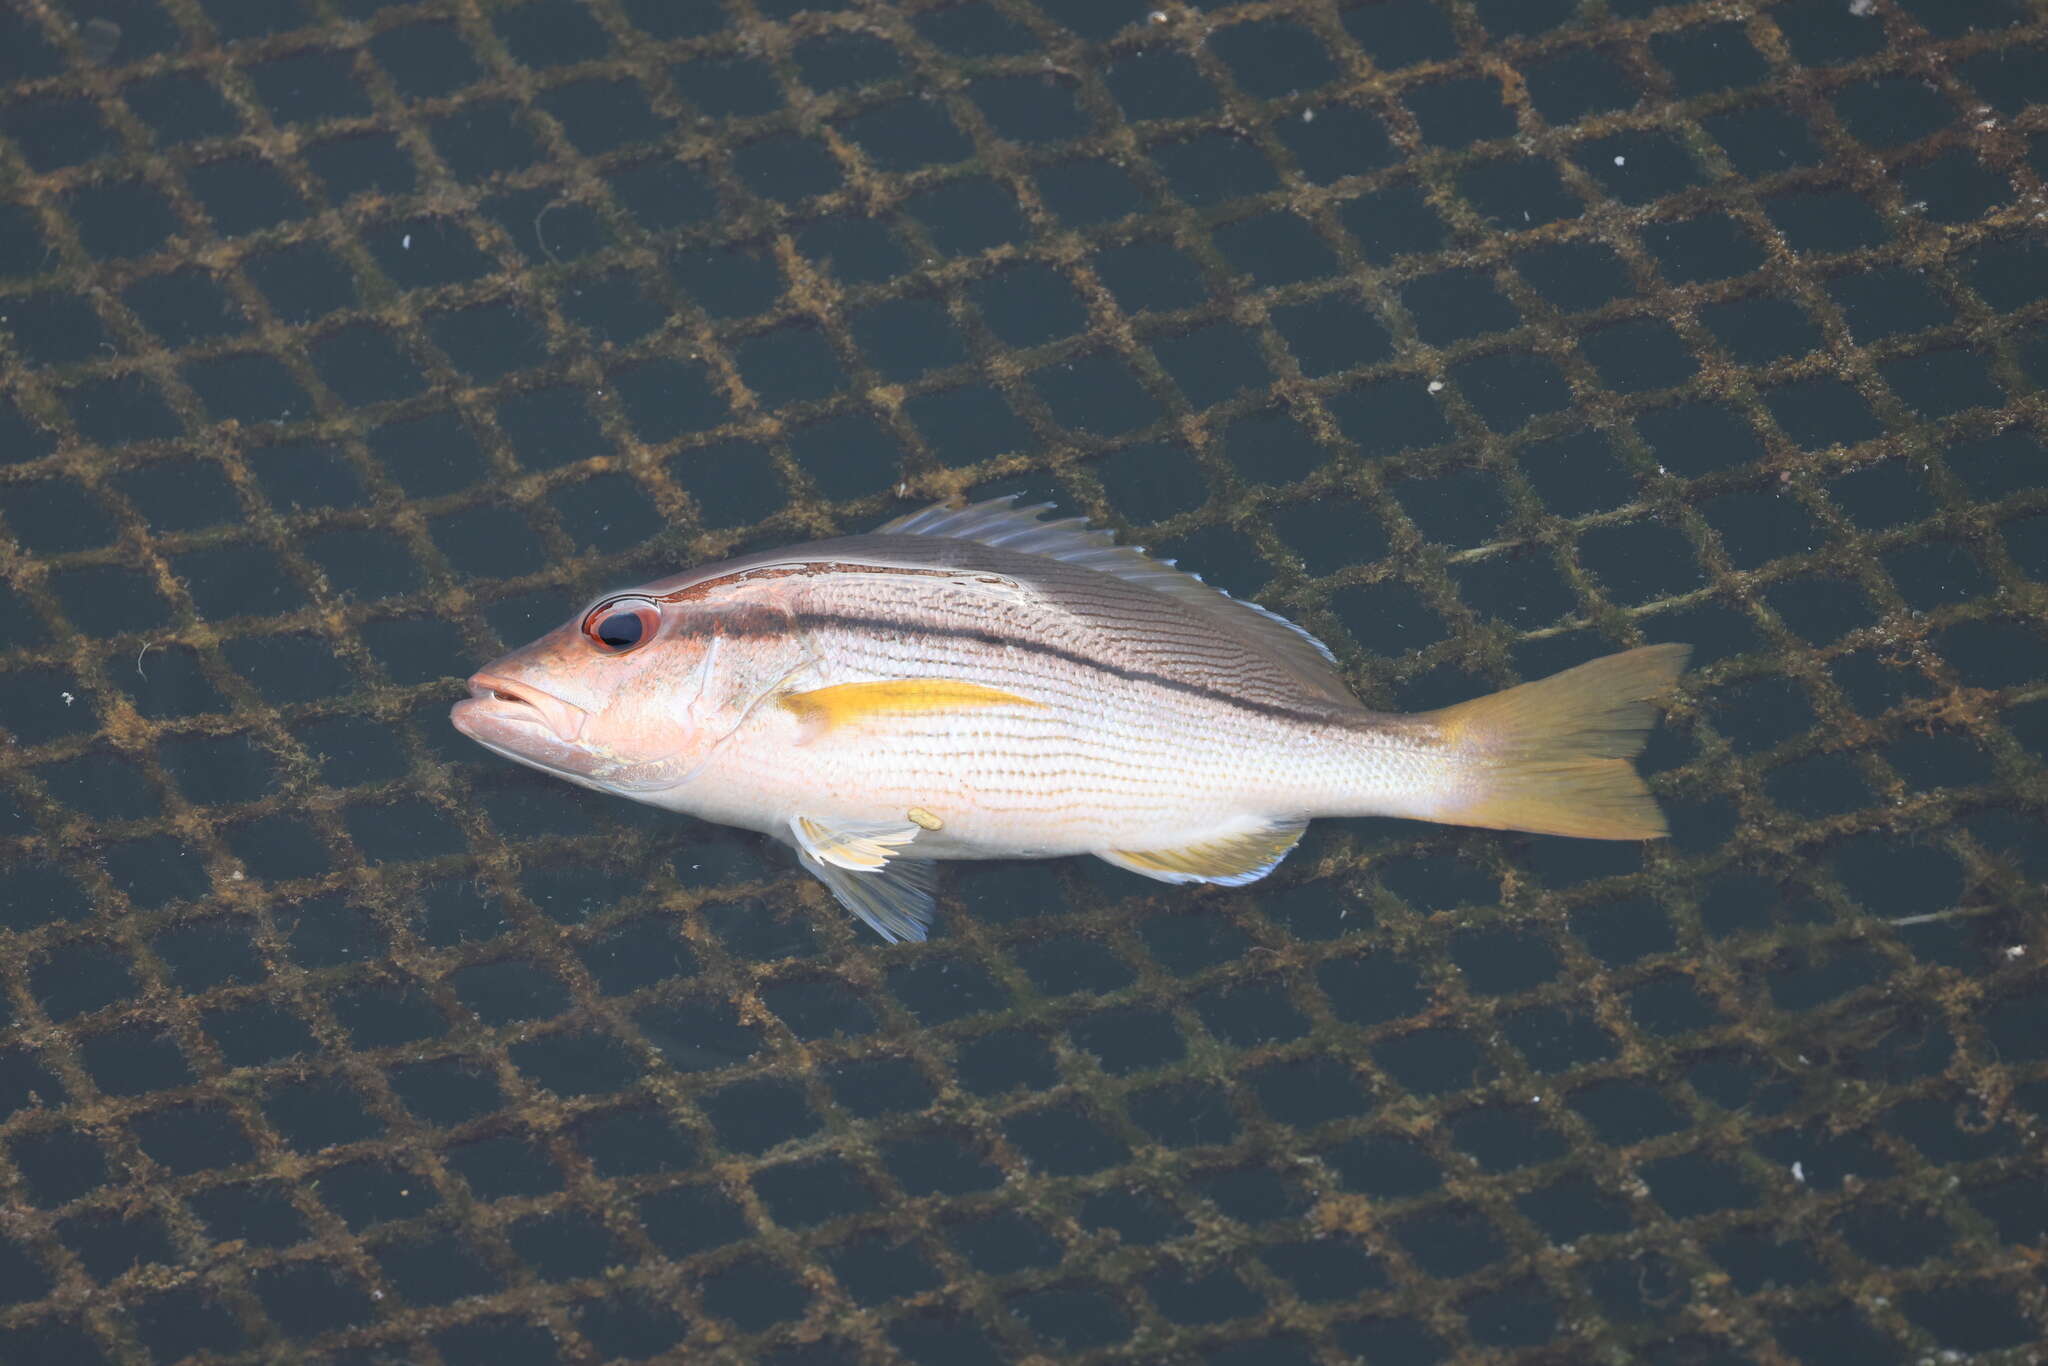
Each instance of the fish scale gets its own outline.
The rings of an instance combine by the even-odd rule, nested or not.
[[[1245,787],[1261,764],[1269,766],[1291,737],[1269,722],[1229,716],[1205,718],[1169,692],[1118,681],[1091,691],[1085,671],[1056,663],[1036,670],[1009,664],[999,649],[966,647],[945,658],[930,652],[902,656],[842,631],[820,649],[849,672],[879,678],[917,676],[974,678],[1042,702],[1050,715],[1004,710],[959,715],[951,727],[925,731],[919,737],[937,748],[906,752],[907,734],[895,731],[886,750],[869,754],[855,745],[847,760],[907,797],[920,789],[939,801],[954,801],[958,789],[932,789],[933,775],[954,774],[996,813],[1013,819],[1007,829],[990,829],[982,837],[994,854],[1070,844],[1076,815],[1087,825],[1087,839],[1120,843],[1154,838],[1177,822],[1217,819],[1217,802],[1192,799],[1220,784]],[[1016,819],[1044,805],[1039,799],[1064,799],[1070,814],[1052,828],[1038,828]],[[991,770],[984,762],[991,744],[1015,745],[1016,765]],[[1055,735],[1072,746],[1061,751],[1045,748]],[[1063,768],[1052,762],[1055,756],[1075,761]]]
[[[1665,831],[1654,801],[1629,764],[1656,715],[1651,702],[1683,669],[1686,646],[1647,646],[1441,711],[1407,717],[1369,712],[1347,691],[1326,648],[1291,624],[1085,526],[998,501],[917,512],[869,533],[748,555],[603,597],[574,620],[479,672],[452,716],[457,727],[497,752],[580,784],[782,838],[843,904],[889,939],[922,938],[931,922],[934,860],[1090,854],[1159,881],[1243,884],[1269,873],[1317,815],[1384,815],[1612,839],[1657,837]]]

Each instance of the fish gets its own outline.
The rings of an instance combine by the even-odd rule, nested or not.
[[[563,625],[477,671],[450,715],[456,729],[495,753],[578,785],[780,839],[847,910],[889,941],[923,941],[934,921],[936,864],[947,860],[1092,856],[1161,883],[1242,886],[1270,874],[1316,817],[1379,816],[1607,840],[1653,840],[1668,833],[1664,815],[1632,764],[1690,653],[1686,644],[1644,645],[1450,707],[1404,714],[1369,711],[1345,684],[1332,651],[1303,629],[1077,517],[1045,519],[1050,507],[1003,498],[966,505],[941,503],[858,534],[754,553],[600,596]]]

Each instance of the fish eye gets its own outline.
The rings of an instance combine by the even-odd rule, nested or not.
[[[601,651],[611,654],[621,654],[636,648],[653,637],[660,621],[660,610],[657,604],[645,598],[627,597],[601,603],[586,616],[583,626],[584,635]]]

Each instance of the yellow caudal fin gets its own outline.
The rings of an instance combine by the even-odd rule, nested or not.
[[[1630,761],[1641,750],[1659,711],[1655,701],[1683,671],[1692,647],[1678,643],[1642,647],[1595,660],[1546,678],[1428,714],[1454,752],[1461,756],[1462,799],[1431,814],[1446,823],[1600,839],[1655,839],[1668,834],[1665,818]]]
[[[1006,705],[1038,707],[1044,704],[1006,691],[958,679],[927,678],[843,684],[781,696],[779,704],[805,723],[812,737],[863,719]]]

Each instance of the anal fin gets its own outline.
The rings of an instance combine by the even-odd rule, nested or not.
[[[1179,847],[1145,851],[1111,850],[1097,851],[1098,858],[1145,876],[1171,883],[1204,882],[1230,886],[1243,885],[1264,877],[1290,852],[1305,830],[1307,821],[1281,821],[1239,833],[1196,841]]]

